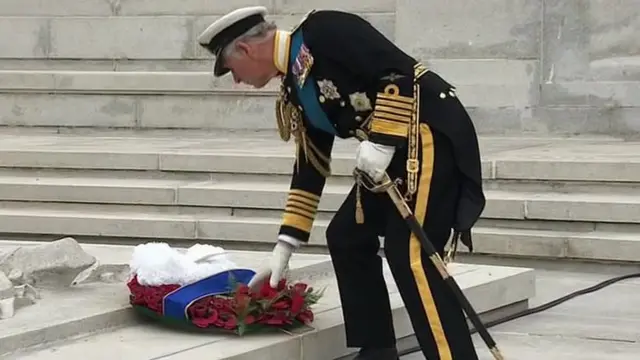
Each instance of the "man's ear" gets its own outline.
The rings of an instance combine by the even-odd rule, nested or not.
[[[243,42],[238,42],[236,45],[236,51],[237,51],[242,55],[252,58],[253,56],[253,49],[247,43]]]

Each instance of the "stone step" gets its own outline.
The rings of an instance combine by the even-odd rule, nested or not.
[[[0,71],[0,110],[0,125],[11,126],[39,126],[154,129],[238,129],[275,130],[274,110],[275,92],[278,85],[274,81],[266,90],[253,90],[244,86],[234,86],[229,78],[214,80],[208,68],[206,72],[192,71],[187,72],[107,71],[24,71],[10,70]],[[530,106],[531,83],[524,78],[525,66],[505,66],[514,74],[508,81],[498,82],[480,77],[455,81],[459,95],[471,112],[480,132],[492,132],[496,122],[491,120],[504,108]],[[438,67],[454,73],[463,66],[464,62],[444,62]],[[472,66],[479,69],[491,67],[487,61]],[[499,109],[494,111],[474,111],[475,108]]]
[[[0,135],[0,166],[1,170],[30,169],[80,171],[134,171],[188,174],[199,173],[200,179],[202,174],[214,174],[288,175],[292,173],[294,148],[292,143],[283,143],[276,135],[246,132],[215,131],[195,134],[190,132],[185,134],[172,131],[132,132],[116,131],[112,132],[58,133],[54,130],[5,129]],[[564,186],[566,192],[572,185],[585,186],[577,182],[611,182],[630,185],[640,182],[640,142],[628,142],[604,138],[582,138],[574,139],[554,138],[480,137],[480,146],[483,157],[482,170],[484,179],[489,180],[568,182]],[[334,176],[351,176],[355,163],[354,158],[357,142],[353,140],[338,140],[335,145],[332,164]]]
[[[283,209],[289,189],[289,181],[241,181],[233,177],[224,181],[200,181],[196,182],[175,180],[128,178],[87,178],[75,176],[61,177],[32,177],[0,176],[0,202],[41,202],[155,206],[176,207],[159,211],[178,213],[180,207],[200,207],[230,209],[266,209],[279,210]],[[488,219],[567,221],[598,223],[640,223],[640,195],[561,193],[533,193],[493,190],[486,190],[487,206],[482,217]],[[351,184],[331,184],[326,186],[319,207],[319,211],[335,213],[351,188]],[[129,211],[136,211],[135,206],[131,206]]]
[[[196,333],[173,330],[147,322],[136,321],[126,303],[126,287],[119,285],[83,284],[62,294],[50,293],[34,307],[21,309],[14,318],[3,321],[10,325],[0,329],[0,340],[4,345],[0,351],[2,358],[8,360],[46,359],[50,360],[76,358],[88,353],[98,360],[115,358],[149,360],[161,358],[180,360],[200,357],[211,359],[301,359],[325,360],[338,358],[354,350],[345,348],[344,326],[335,277],[328,262],[329,257],[325,255],[310,255],[297,253],[292,259],[292,277],[307,282],[317,288],[326,288],[324,296],[314,308],[315,319],[311,329],[296,330],[293,334],[254,335],[243,338],[212,333]],[[450,263],[449,270],[474,308],[485,321],[509,315],[528,308],[528,301],[535,296],[535,274],[534,269],[485,265]],[[409,337],[413,332],[403,304],[387,263],[383,259],[385,279],[388,285],[397,338]],[[131,247],[82,244],[84,249],[104,264],[127,263],[131,255]],[[268,258],[269,253],[249,252],[233,252],[230,257],[241,265],[254,268]],[[478,349],[481,354],[489,353],[486,347]],[[55,300],[66,300],[63,307]],[[46,312],[55,312],[54,316]],[[7,242],[10,247],[14,242]]]
[[[88,209],[81,211],[44,209],[2,208],[0,212],[0,228],[4,234],[23,236],[44,235],[48,237],[56,236],[72,236],[95,239],[118,238],[138,242],[142,239],[167,239],[171,241],[221,241],[248,244],[271,244],[275,239],[280,222],[279,216],[261,217],[235,216],[228,214],[182,214],[142,213],[115,211],[107,212]],[[509,228],[479,227],[474,228],[474,238],[478,253],[494,254],[514,256],[576,259],[604,261],[636,261],[640,256],[640,239],[635,232],[579,231],[555,231]],[[317,219],[311,235],[310,245],[325,247],[326,243],[324,235],[329,220]]]

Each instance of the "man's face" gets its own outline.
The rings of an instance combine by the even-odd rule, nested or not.
[[[235,82],[250,85],[256,88],[263,88],[278,72],[274,73],[274,67],[271,63],[264,61],[264,57],[258,56],[258,47],[251,43],[238,43],[233,55],[224,57],[224,64],[226,68],[230,69]]]

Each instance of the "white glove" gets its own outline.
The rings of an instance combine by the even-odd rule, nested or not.
[[[268,267],[265,267],[256,272],[256,274],[250,281],[248,285],[253,290],[257,289],[268,278],[270,278],[270,285],[272,288],[276,288],[284,272],[288,266],[290,258],[294,250],[298,248],[303,243],[292,237],[285,235],[279,235],[278,240],[273,250],[271,258]]]
[[[375,181],[380,181],[388,167],[392,159],[395,152],[395,147],[392,146],[382,145],[365,140],[360,143],[356,153],[356,167],[360,170],[365,172]]]

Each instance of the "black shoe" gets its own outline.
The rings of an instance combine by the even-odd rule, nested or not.
[[[353,360],[398,360],[399,358],[398,353],[396,348],[364,348],[360,350],[358,354]]]

